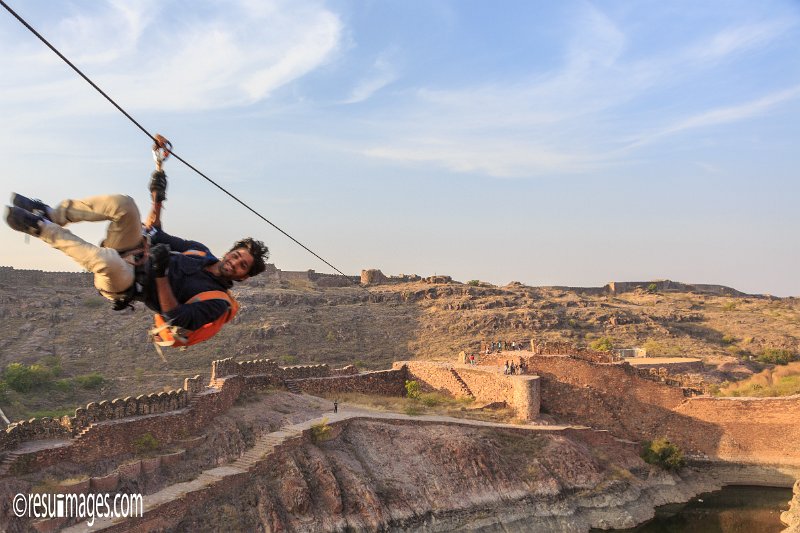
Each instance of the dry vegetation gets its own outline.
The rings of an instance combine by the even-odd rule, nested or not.
[[[784,366],[777,366],[765,369],[759,373],[739,382],[722,384],[717,394],[721,396],[732,396],[761,397],[782,396],[800,394],[800,362],[794,362]]]

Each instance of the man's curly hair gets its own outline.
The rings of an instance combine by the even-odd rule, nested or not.
[[[250,277],[257,275],[265,271],[266,267],[266,262],[269,257],[269,251],[267,246],[261,241],[248,237],[234,243],[229,252],[242,248],[247,249],[253,258],[253,263],[247,274]]]

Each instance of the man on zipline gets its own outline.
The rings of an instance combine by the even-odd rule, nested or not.
[[[153,335],[157,346],[186,346],[200,342],[212,336],[235,315],[238,305],[228,292],[234,281],[241,281],[264,271],[268,250],[263,242],[249,238],[238,241],[220,260],[213,256],[205,245],[169,235],[161,229],[160,213],[166,190],[166,177],[159,167],[149,184],[154,204],[145,225],[149,237],[144,239],[139,211],[132,198],[122,195],[95,196],[81,200],[65,200],[53,208],[39,201],[14,193],[11,198],[13,207],[7,207],[6,221],[12,229],[35,236],[69,256],[94,275],[94,285],[103,296],[115,302],[115,309],[124,309],[133,300],[141,301],[156,314]],[[110,221],[102,246],[92,245],[63,227],[68,224],[83,221]]]

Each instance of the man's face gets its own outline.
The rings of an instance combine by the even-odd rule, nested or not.
[[[238,248],[227,253],[221,260],[220,272],[222,276],[228,279],[240,281],[246,279],[254,260],[252,254],[245,248]]]

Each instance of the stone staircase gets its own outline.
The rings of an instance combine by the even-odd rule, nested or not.
[[[0,462],[0,477],[4,476],[8,474],[12,467],[14,462],[18,459],[22,452],[6,452],[3,457],[2,462]]]
[[[302,436],[302,424],[297,426],[284,428],[278,431],[266,434],[257,439],[256,443],[234,462],[204,471],[194,479],[190,481],[173,484],[155,493],[144,496],[144,518],[146,522],[148,512],[186,497],[187,494],[213,490],[215,485],[230,476],[236,476],[244,474],[269,458],[270,454],[281,444],[288,439]],[[97,519],[92,528],[87,528],[83,522],[67,529],[64,531],[98,531],[120,524],[110,519]]]
[[[277,446],[287,439],[293,437],[300,436],[302,432],[298,430],[288,429],[270,433],[258,439],[254,446],[248,450],[238,459],[229,465],[241,469],[245,471],[249,470],[265,459],[274,449]]]
[[[98,424],[96,423],[91,423],[74,436],[73,438],[76,439],[83,437],[94,427]]]
[[[302,392],[299,386],[295,380],[287,380],[285,381],[288,391],[294,394],[301,394]]]
[[[475,396],[467,385],[460,376],[455,369],[451,368],[450,367],[449,371],[460,386],[460,389],[464,395],[475,400]]]

